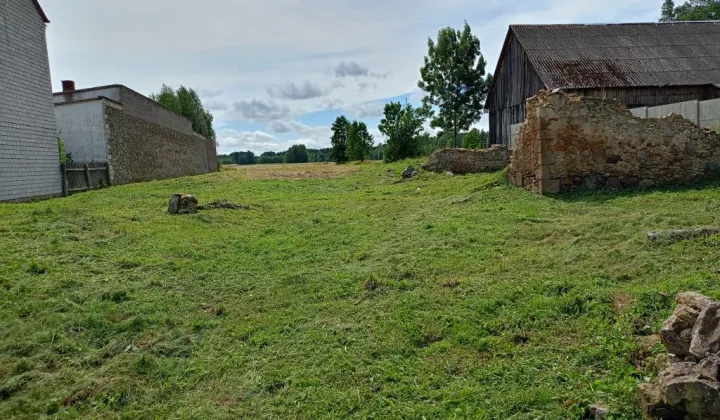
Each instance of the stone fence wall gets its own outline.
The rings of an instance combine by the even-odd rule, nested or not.
[[[428,163],[423,165],[423,169],[431,171],[440,172],[450,171],[457,174],[461,174],[485,172],[494,172],[505,168],[508,164],[508,151],[506,147],[499,145],[494,145],[488,149],[475,150],[463,149],[442,149],[435,152],[431,155]]]
[[[108,158],[110,165],[110,175],[112,184],[121,184],[201,174],[217,170],[217,161],[214,141],[195,134],[190,135],[137,118],[111,106],[105,106],[107,129]]]
[[[720,169],[720,136],[711,129],[702,128],[681,116],[673,115],[659,119],[646,119],[634,117],[622,104],[614,100],[543,91],[527,101],[528,117],[518,136],[510,167],[511,182],[541,194],[553,194],[578,189],[625,188],[690,181],[718,173]]]

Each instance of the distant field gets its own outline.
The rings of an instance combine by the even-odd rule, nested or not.
[[[225,169],[234,169],[240,171],[249,179],[297,179],[320,178],[327,178],[341,176],[358,171],[358,164],[337,165],[333,163],[308,163],[306,164],[273,164],[251,165],[225,165]],[[366,165],[380,165],[380,162],[367,162]]]
[[[404,164],[284,165],[241,167],[203,176],[115,187],[37,203],[0,205],[0,418],[39,418],[371,418],[580,419],[589,404],[603,402],[612,406],[617,418],[638,419],[634,395],[636,384],[653,374],[652,355],[661,348],[638,351],[640,338],[652,334],[670,313],[676,291],[694,289],[720,299],[720,237],[652,247],[644,242],[648,230],[715,225],[720,214],[720,192],[716,184],[690,189],[573,195],[561,198],[540,197],[504,184],[501,174],[450,177],[422,172],[418,180],[398,182]],[[175,192],[195,193],[203,203],[220,198],[252,207],[247,211],[215,210],[184,216],[166,215],[167,199]]]

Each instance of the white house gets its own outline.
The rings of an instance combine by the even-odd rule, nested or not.
[[[61,194],[61,180],[55,118],[46,37],[46,25],[49,21],[37,0],[0,0],[0,201],[18,200],[57,195]]]

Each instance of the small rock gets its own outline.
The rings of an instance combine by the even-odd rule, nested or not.
[[[168,213],[173,214],[187,214],[196,213],[197,211],[198,200],[194,195],[181,193],[179,194],[173,194],[169,202]]]
[[[606,183],[606,188],[613,189],[617,189],[621,188],[621,184],[619,178],[615,177],[609,177]]]
[[[643,189],[650,188],[654,186],[655,184],[655,182],[651,180],[647,179],[644,179],[639,182],[638,186]]]
[[[402,177],[405,178],[411,178],[414,176],[413,173],[417,173],[417,172],[413,165],[411,163],[402,173]]]
[[[603,175],[595,172],[591,172],[584,177],[581,187],[583,189],[592,191],[601,189],[605,186],[607,182],[607,178]]]
[[[587,418],[598,420],[606,420],[610,414],[610,410],[608,406],[601,404],[595,404],[588,408],[589,417]]]
[[[625,177],[620,180],[621,184],[624,188],[633,188],[638,186],[640,182],[638,178],[634,177]]]
[[[444,173],[448,176],[454,176],[454,173],[451,171],[447,171]]]
[[[699,374],[701,379],[716,381],[720,380],[720,363],[717,356],[714,356],[701,360],[696,369],[697,373]]]

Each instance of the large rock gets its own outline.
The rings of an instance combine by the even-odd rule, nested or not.
[[[690,349],[690,353],[694,356],[700,358],[715,356],[720,352],[720,303],[715,302],[704,308],[697,319],[692,331],[692,337]]]
[[[714,302],[713,299],[696,292],[681,292],[676,297],[676,303],[679,305],[686,305],[698,311],[701,311],[712,304]]]
[[[714,420],[720,420],[720,383],[716,380],[712,381],[703,379],[693,370],[687,374],[682,374],[667,380],[661,385],[663,399],[665,403],[672,407],[684,406],[685,410],[691,419]]]
[[[672,315],[663,324],[660,331],[661,340],[667,349],[669,353],[679,356],[687,356],[691,355],[690,349],[692,337],[692,329],[699,314],[697,310],[685,305],[678,305]]]
[[[177,194],[173,194],[171,197],[169,202],[168,213],[173,214],[187,214],[196,213],[197,211],[198,200],[194,195],[188,194],[181,193]]]
[[[656,382],[640,385],[638,394],[641,406],[649,417],[667,419],[691,419],[720,420],[720,361],[717,356],[720,351],[720,303],[714,301],[710,298],[694,292],[679,293],[676,298],[677,306],[671,317],[666,320],[660,332],[661,340],[671,354],[668,358],[669,363],[660,373]]]
[[[508,164],[508,151],[506,147],[499,145],[494,145],[488,149],[477,150],[461,149],[442,149],[435,152],[431,155],[427,164],[423,165],[423,169],[440,173],[452,172],[454,174],[462,174],[486,172],[494,172],[505,168]]]

